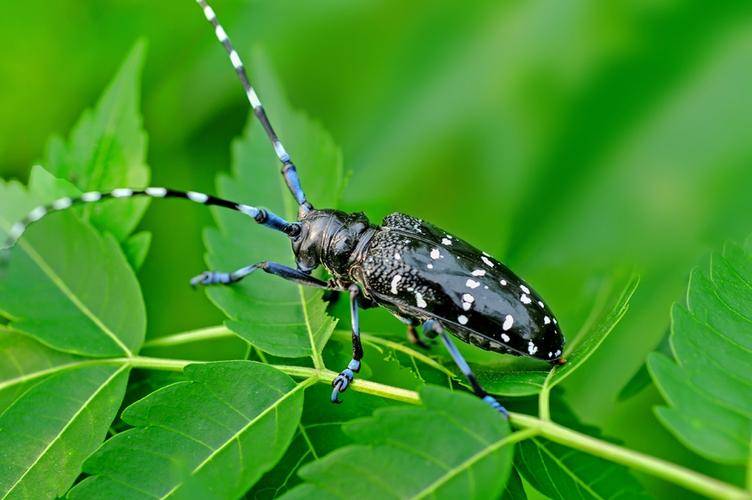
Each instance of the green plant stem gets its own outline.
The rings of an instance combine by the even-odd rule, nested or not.
[[[572,430],[550,421],[519,413],[510,413],[510,421],[516,427],[530,430],[539,435],[555,442],[663,479],[708,497],[734,499],[751,499],[750,494],[742,489],[672,463],[612,444]],[[412,404],[420,404],[420,398],[417,392],[362,379],[356,379],[351,386],[354,391],[365,393],[384,398]],[[180,371],[188,364],[203,362],[137,356],[130,358],[116,358],[108,362],[126,363],[136,368],[175,371]],[[327,369],[319,370],[315,368],[284,365],[270,365],[291,376],[311,379],[318,383],[331,384],[338,373]]]
[[[143,348],[167,347],[221,338],[235,337],[236,335],[224,326],[219,325],[211,327],[175,334],[154,339],[145,342]]]
[[[207,340],[233,337],[237,335],[224,326],[220,325],[171,335],[150,340],[144,343],[144,348],[170,347]],[[385,339],[375,334],[361,333],[361,338],[366,342],[383,346],[396,351],[401,352],[443,373],[449,377],[456,377],[453,372],[427,355],[400,343]],[[349,338],[352,333],[348,330],[336,330],[335,335]]]

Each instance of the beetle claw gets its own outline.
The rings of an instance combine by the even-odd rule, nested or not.
[[[331,402],[335,404],[339,404],[342,402],[339,398],[340,394],[345,392],[354,378],[354,373],[349,367],[340,373],[333,381],[332,384],[333,389],[331,397]]]

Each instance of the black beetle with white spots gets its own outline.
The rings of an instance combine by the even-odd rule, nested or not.
[[[253,110],[266,132],[282,165],[281,172],[299,207],[297,221],[288,221],[268,210],[192,191],[183,191],[159,187],[115,189],[109,192],[87,192],[76,198],[61,198],[48,205],[35,208],[21,221],[12,226],[3,253],[5,257],[29,226],[51,213],[82,204],[143,196],[155,198],[182,198],[201,204],[219,206],[244,213],[257,223],[284,234],[290,239],[297,264],[296,269],[270,261],[254,263],[238,270],[204,272],[191,280],[193,286],[231,285],[260,270],[301,285],[349,293],[352,324],[352,360],[333,382],[332,401],[336,403],[360,369],[363,350],[361,345],[358,316],[359,308],[384,307],[408,326],[408,336],[413,343],[424,345],[414,327],[422,325],[424,335],[431,338],[439,337],[478,396],[506,416],[506,410],[482,388],[448,334],[486,350],[541,359],[553,364],[563,363],[562,354],[564,339],[553,312],[531,287],[496,259],[427,222],[399,213],[388,215],[380,226],[373,224],[362,214],[315,208],[306,197],[295,166],[271,125],[257,95],[250,84],[242,61],[211,7],[203,0],[197,0],[218,39],[227,52]],[[321,266],[327,270],[331,278],[325,281],[312,276],[312,271]]]

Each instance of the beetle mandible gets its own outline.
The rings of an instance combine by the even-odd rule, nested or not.
[[[422,344],[414,327],[421,325],[427,338],[439,337],[477,396],[506,416],[504,407],[483,389],[448,334],[489,351],[535,357],[554,364],[561,363],[564,338],[553,313],[531,287],[500,262],[464,241],[422,220],[398,212],[387,216],[381,225],[372,224],[364,214],[314,208],[304,193],[295,165],[273,129],[261,103],[250,83],[242,61],[212,9],[205,0],[196,0],[227,52],[255,115],[262,125],[282,165],[281,174],[299,206],[297,221],[287,221],[268,210],[192,191],[188,192],[158,187],[140,189],[120,188],[106,193],[88,192],[77,198],[61,198],[48,205],[37,207],[11,228],[4,250],[10,249],[30,225],[50,213],[84,203],[138,196],[157,198],[180,198],[206,205],[220,206],[246,214],[257,223],[285,234],[290,238],[297,268],[268,261],[256,263],[231,272],[207,271],[190,280],[193,286],[230,285],[259,270],[302,285],[349,293],[352,328],[352,360],[333,382],[331,401],[337,404],[360,368],[363,355],[358,318],[358,308],[382,306],[408,326],[408,336],[413,343]],[[330,280],[324,281],[313,276],[311,272],[322,266],[330,273]]]

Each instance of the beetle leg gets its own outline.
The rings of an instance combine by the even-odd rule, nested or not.
[[[472,387],[475,394],[477,396],[508,419],[508,412],[494,397],[490,395],[481,387],[467,362],[449,337],[442,326],[436,320],[427,320],[423,326],[425,332],[433,332],[434,336],[438,335],[441,338],[442,342]]]
[[[198,286],[206,286],[218,284],[230,284],[238,282],[255,271],[260,269],[268,273],[302,285],[315,287],[318,288],[331,289],[329,284],[310,275],[300,270],[289,267],[275,262],[264,261],[262,262],[244,267],[229,273],[212,271],[207,271],[191,279],[190,284],[195,287]]]
[[[360,289],[357,285],[353,284],[349,287],[350,297],[350,308],[352,328],[352,346],[353,356],[347,368],[340,373],[334,380],[332,384],[333,389],[331,397],[331,402],[337,404],[342,403],[338,396],[347,390],[355,375],[360,370],[363,351],[360,335],[358,307],[359,309],[359,303]]]

